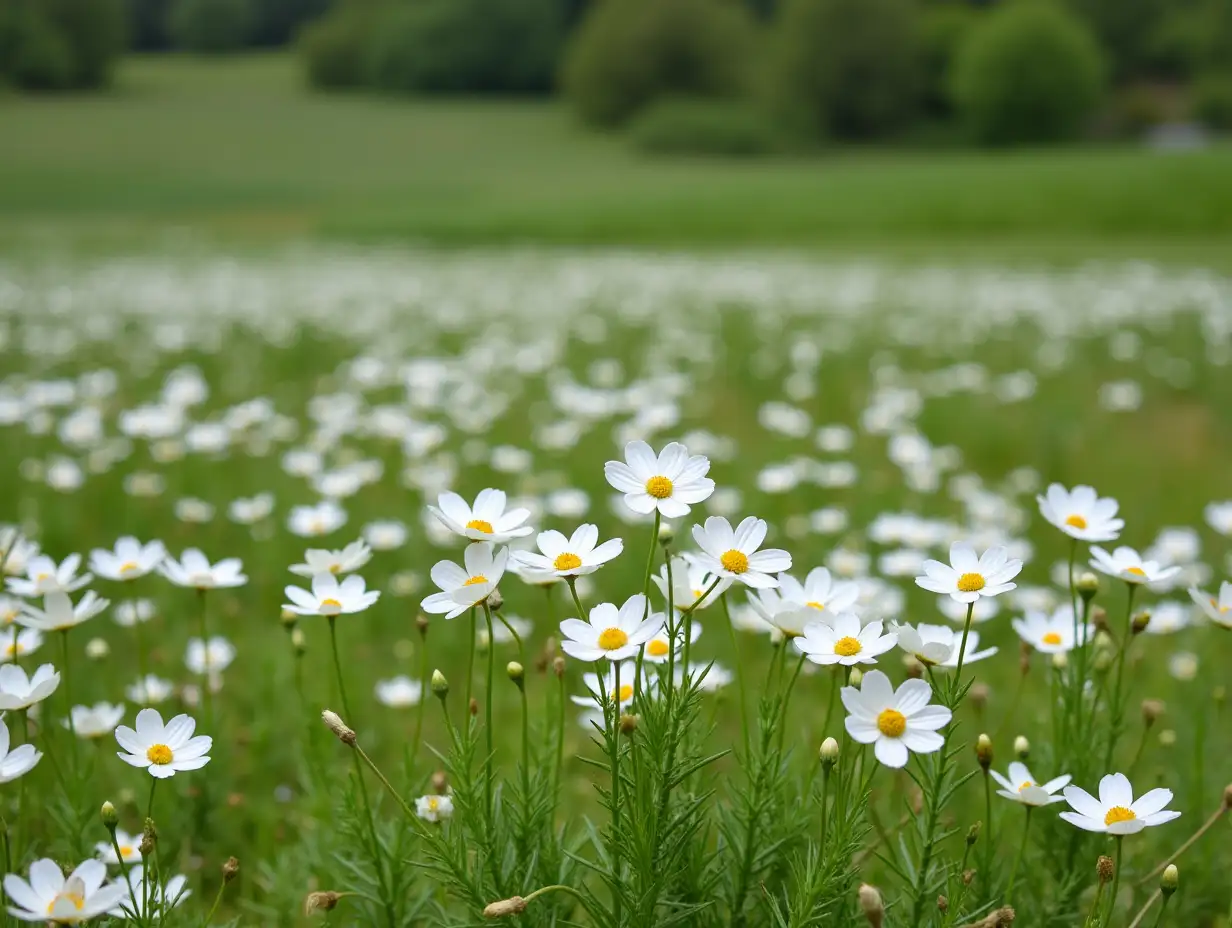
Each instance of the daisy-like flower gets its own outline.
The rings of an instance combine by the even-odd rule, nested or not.
[[[176,875],[167,880],[165,886],[159,886],[155,881],[147,879],[143,868],[134,868],[116,882],[131,884],[131,893],[127,889],[118,904],[107,913],[116,918],[135,921],[162,917],[190,896],[192,891],[185,889],[187,878],[183,875]]]
[[[1010,558],[1005,547],[988,548],[982,556],[977,557],[973,547],[969,543],[960,541],[951,544],[949,565],[931,559],[924,562],[925,576],[915,578],[917,585],[932,592],[946,594],[958,602],[969,604],[974,603],[982,597],[995,596],[1014,589],[1016,585],[1012,581],[1022,569],[1022,561]]]
[[[430,595],[421,601],[421,609],[431,614],[445,614],[446,619],[451,619],[484,602],[498,586],[507,565],[509,554],[508,547],[495,551],[490,543],[472,543],[464,551],[465,569],[449,561],[438,561],[431,570],[431,578],[442,591]]]
[[[449,818],[453,813],[453,802],[451,796],[432,794],[418,797],[416,801],[416,812],[419,818],[432,823],[436,823]]]
[[[103,701],[92,706],[78,705],[71,707],[71,729],[78,737],[93,739],[112,734],[124,715],[125,709],[124,704],[113,704]],[[64,724],[69,727],[69,721],[65,719]]]
[[[824,620],[815,620],[804,626],[802,635],[792,638],[796,649],[815,664],[824,665],[838,664],[849,666],[859,663],[876,663],[876,657],[895,647],[898,638],[893,634],[882,635],[883,627],[881,621],[874,621],[863,627],[859,618],[851,612],[842,612],[829,616]]]
[[[962,661],[964,667],[976,662],[995,655],[998,651],[997,646],[979,650],[980,633],[971,628],[968,633],[965,648],[965,656]],[[962,632],[954,632],[954,646],[948,658],[937,665],[944,668],[957,668],[962,646]]]
[[[645,441],[631,441],[625,445],[625,462],[607,461],[604,470],[607,481],[613,488],[624,494],[624,503],[635,513],[648,514],[657,510],[665,518],[678,518],[688,514],[692,504],[700,503],[710,497],[716,487],[714,481],[706,476],[710,466],[709,458],[701,455],[690,455],[684,445],[674,442],[667,444],[657,457]]]
[[[598,527],[592,524],[582,524],[568,538],[558,531],[550,530],[539,533],[535,541],[541,553],[521,551],[513,553],[514,560],[525,566],[537,571],[552,572],[560,578],[581,576],[592,573],[605,563],[620,555],[623,550],[623,542],[618,538],[610,539],[598,545]]]
[[[781,573],[778,578],[779,582],[778,593],[785,603],[799,606],[810,611],[805,613],[815,619],[818,613],[833,615],[850,611],[860,596],[860,585],[854,581],[835,580],[827,567],[817,567],[810,571],[802,584],[790,574]]]
[[[306,577],[313,577],[319,574],[342,575],[352,573],[368,563],[372,555],[372,550],[364,540],[358,540],[349,544],[341,550],[311,549],[306,550],[304,563],[293,565],[289,569],[292,573]]]
[[[19,778],[34,768],[38,763],[43,755],[35,749],[33,744],[23,744],[10,750],[10,736],[7,726],[0,720],[0,784],[7,783]]]
[[[343,526],[347,520],[347,514],[344,508],[333,500],[324,500],[314,505],[301,505],[292,507],[288,514],[287,529],[299,537],[316,537],[332,533]]]
[[[502,543],[517,537],[529,535],[534,529],[524,524],[530,516],[530,511],[522,508],[506,511],[507,498],[505,492],[497,489],[486,488],[478,494],[472,507],[457,493],[447,492],[438,495],[438,506],[428,506],[429,510],[452,532],[471,541]]]
[[[730,586],[732,581],[718,577],[709,572],[705,566],[688,557],[678,556],[672,558],[672,599],[674,609],[681,611],[694,607],[692,611],[700,611],[715,603]],[[668,591],[667,580],[667,567],[665,566],[651,578],[665,599]],[[713,590],[709,589],[718,580]]]
[[[86,586],[94,577],[87,573],[76,577],[76,572],[81,562],[81,556],[75,553],[68,556],[58,564],[47,555],[39,555],[32,558],[26,563],[26,578],[10,577],[7,582],[9,591],[16,595],[30,598],[53,593],[69,593]]]
[[[66,630],[95,617],[109,606],[109,600],[97,596],[92,590],[87,590],[75,605],[67,594],[60,591],[49,592],[43,598],[43,608],[39,609],[29,604],[23,605],[23,610],[17,621],[25,627],[37,629],[44,632]]]
[[[247,583],[247,578],[242,572],[242,561],[237,558],[226,558],[212,565],[200,550],[195,548],[187,548],[178,561],[168,555],[158,569],[163,576],[178,586],[202,590],[239,587]]]
[[[155,609],[153,601],[147,598],[139,598],[137,599],[120,601],[116,605],[111,616],[116,624],[122,627],[132,627],[139,623],[149,622],[155,616]]]
[[[183,714],[174,717],[165,726],[159,711],[146,707],[137,714],[135,729],[120,725],[115,731],[116,740],[124,751],[116,753],[121,760],[135,767],[148,769],[151,776],[158,778],[170,778],[178,772],[198,769],[205,766],[210,760],[208,753],[212,746],[212,738],[208,736],[193,736],[196,723],[190,716]]]
[[[1173,634],[1190,626],[1194,618],[1193,610],[1174,600],[1165,600],[1155,603],[1149,610],[1149,622],[1144,630],[1147,634],[1160,635]]]
[[[132,580],[145,576],[157,568],[167,554],[165,547],[161,541],[153,541],[143,545],[133,536],[123,536],[118,539],[113,550],[95,549],[90,554],[90,568],[97,575],[109,580],[124,581]]]
[[[362,528],[361,533],[364,541],[374,550],[385,551],[393,550],[403,546],[408,538],[408,531],[405,524],[396,520],[378,520],[369,523]]]
[[[17,710],[27,708],[47,698],[57,689],[60,681],[59,674],[50,663],[39,666],[32,675],[28,675],[25,669],[16,664],[6,664],[0,667],[0,710]]]
[[[1053,795],[1068,785],[1073,777],[1069,775],[1063,775],[1041,784],[1035,778],[1024,764],[1019,762],[1012,762],[1008,769],[1008,778],[993,770],[988,770],[991,776],[1001,788],[996,792],[1000,796],[1028,806],[1037,807],[1064,801],[1064,796]]]
[[[641,594],[634,594],[619,609],[612,603],[600,603],[590,610],[589,623],[573,617],[560,622],[560,629],[565,638],[561,644],[562,651],[582,661],[593,661],[605,658],[611,661],[621,661],[634,656],[640,647],[660,632],[664,624],[664,615],[660,613],[647,613],[647,598]]]
[[[643,656],[645,661],[657,664],[667,663],[671,654],[672,648],[667,629],[663,628],[643,646]],[[702,626],[700,622],[691,622],[689,628],[690,644],[696,642],[702,631]],[[684,643],[684,633],[683,629],[677,634],[676,651],[678,655]]]
[[[0,635],[0,662],[10,662],[36,651],[43,643],[43,632],[36,628],[24,628],[17,635],[15,641],[11,634]]]
[[[10,596],[0,593],[0,629],[7,628],[15,623],[22,610],[23,601],[15,596]],[[0,551],[0,558],[4,553]]]
[[[398,708],[412,707],[419,704],[422,694],[422,685],[418,680],[413,680],[406,676],[401,675],[391,679],[378,681],[374,688],[376,697],[379,702],[387,707]]]
[[[101,916],[116,906],[128,891],[128,887],[120,881],[106,883],[107,867],[102,861],[95,859],[84,861],[66,878],[58,865],[49,858],[33,861],[29,871],[29,881],[13,873],[5,876],[3,885],[10,902],[9,913],[23,921],[67,925],[79,924]]]
[[[890,631],[897,636],[897,644],[905,652],[913,656],[922,663],[929,666],[945,665],[956,656],[962,633],[956,633],[952,627],[921,623],[917,625],[891,623]]]
[[[1209,503],[1204,509],[1204,516],[1208,525],[1216,532],[1227,537],[1232,537],[1232,500]]]
[[[575,704],[593,710],[584,717],[584,723],[593,717],[601,725],[603,721],[603,708],[606,702],[615,701],[620,709],[629,706],[634,698],[637,670],[635,661],[626,661],[620,664],[620,688],[616,688],[616,665],[612,663],[602,677],[592,672],[583,673],[583,683],[589,695],[585,696],[571,695],[571,699]],[[654,677],[644,678],[644,689],[649,686]]]
[[[1164,567],[1156,561],[1143,559],[1135,550],[1127,546],[1119,546],[1111,553],[1098,546],[1092,546],[1090,564],[1095,569],[1105,574],[1132,584],[1156,583],[1170,579],[1182,570],[1179,566]]]
[[[1049,654],[1067,652],[1091,639],[1095,630],[1092,624],[1079,625],[1077,643],[1074,634],[1074,619],[1072,605],[1066,604],[1059,607],[1049,615],[1039,611],[1028,611],[1022,619],[1014,619],[1010,624],[1022,640],[1040,652]]]
[[[1037,497],[1040,512],[1047,521],[1072,538],[1086,542],[1104,542],[1116,540],[1124,526],[1123,520],[1117,518],[1118,502],[1111,498],[1100,498],[1091,486],[1079,485],[1068,491],[1062,484],[1054,483],[1048,487],[1045,495]]]
[[[313,615],[332,616],[362,612],[374,604],[380,597],[380,591],[366,591],[364,579],[357,575],[348,576],[340,583],[332,572],[313,575],[310,592],[295,586],[288,586],[283,590],[290,602],[283,604],[283,609],[301,616]]]
[[[1103,776],[1100,782],[1098,799],[1076,786],[1067,786],[1064,791],[1064,798],[1073,811],[1060,812],[1060,817],[1071,824],[1088,831],[1107,833],[1116,836],[1135,834],[1147,827],[1163,824],[1180,816],[1180,812],[1165,810],[1173,797],[1172,791],[1164,788],[1151,789],[1134,801],[1132,784],[1124,774],[1116,773]]]
[[[117,828],[115,833],[116,843],[119,847],[119,856],[117,856],[116,849],[110,841],[98,842],[95,847],[96,855],[103,863],[113,866],[119,865],[122,861],[126,864],[139,864],[142,860],[142,855],[139,847],[142,835],[131,835],[122,829]]]
[[[861,688],[843,687],[840,696],[849,713],[845,721],[846,731],[858,743],[874,745],[874,753],[879,762],[889,767],[898,768],[905,766],[911,753],[931,753],[943,748],[944,738],[936,732],[951,721],[952,712],[943,706],[929,704],[932,689],[927,682],[919,679],[908,679],[895,690],[887,676],[877,669],[864,673]]]
[[[3,567],[0,571],[0,575],[18,576],[25,573],[28,563],[39,555],[39,546],[36,542],[24,538],[16,526],[8,525],[0,525],[0,561],[3,561]]]
[[[203,642],[201,638],[190,638],[187,644],[185,655],[185,664],[191,672],[199,675],[221,673],[232,663],[236,655],[236,648],[225,637],[214,636]]]
[[[140,679],[135,683],[127,687],[125,691],[127,698],[132,702],[145,706],[160,704],[171,698],[175,691],[174,683],[151,674]]]
[[[1196,587],[1190,588],[1188,592],[1195,603],[1210,620],[1226,628],[1232,628],[1232,583],[1226,581],[1221,584],[1218,596],[1213,596]]]
[[[692,529],[693,539],[704,552],[696,556],[697,561],[713,574],[755,588],[770,588],[779,586],[779,580],[773,575],[791,569],[791,555],[780,549],[758,550],[767,533],[767,522],[752,516],[745,518],[734,531],[727,519],[719,516],[710,516],[704,526],[694,525]]]

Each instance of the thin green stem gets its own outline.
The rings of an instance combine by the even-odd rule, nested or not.
[[[1137,584],[1127,583],[1127,598],[1126,619],[1120,647],[1118,653],[1112,702],[1110,708],[1112,718],[1103,769],[1110,769],[1116,746],[1120,736],[1120,729],[1123,716],[1122,687],[1125,659],[1133,637],[1132,619],[1134,598],[1137,590]]]
[[[737,694],[739,705],[742,729],[742,735],[746,756],[750,746],[750,730],[747,703],[747,693],[741,655],[730,613],[726,591],[719,597],[722,604],[732,650],[732,656],[737,685]]]
[[[585,907],[587,901],[585,897],[577,890],[567,885],[561,884],[554,884],[542,887],[523,897],[523,901],[528,904],[536,898],[547,893],[559,891],[572,895],[580,901]]]
[[[967,609],[953,683],[951,690],[951,702],[956,701],[956,694],[961,690],[961,676],[966,654],[966,650],[970,629],[972,624],[974,605],[974,601],[967,604]]]
[[[1164,913],[1169,903],[1170,897],[1164,896],[1154,924],[1154,928],[1158,928],[1162,924]]]
[[[495,812],[493,804],[494,719],[493,713],[495,646],[491,611],[485,599],[483,607],[488,635],[488,646],[485,700],[485,723],[486,745],[485,772],[485,808],[488,821],[489,834],[493,833]]]
[[[144,924],[146,913],[137,900],[135,891],[129,876],[131,867],[125,859],[117,839],[114,827],[108,826],[112,847],[116,854],[124,880],[127,885],[135,919],[140,924]]]
[[[826,762],[822,767],[822,786],[820,800],[819,852],[824,857],[827,836],[828,814],[828,795],[832,765]]]
[[[330,638],[332,656],[340,702],[347,720],[352,720],[352,713],[346,693],[344,678],[337,639],[336,626],[336,617],[328,615],[327,620]]]
[[[611,861],[613,894],[613,909],[614,925],[620,926],[622,902],[620,887],[621,868],[619,860],[620,822],[620,785],[619,762],[621,672],[621,661],[613,661],[614,679],[614,691],[611,697],[611,720],[610,747],[612,818],[612,830],[610,854]]]
[[[62,678],[64,683],[65,697],[65,710],[64,717],[71,735],[71,755],[73,768],[72,773],[75,781],[79,772],[79,753],[75,725],[72,715],[73,702],[71,681],[70,660],[70,651],[68,639],[68,628],[61,630],[60,635],[63,666]]]
[[[420,653],[419,679],[421,688],[419,701],[416,707],[416,717],[411,752],[412,763],[416,762],[422,738],[423,727],[427,700],[427,695],[430,691],[429,664],[426,634],[421,637]]]
[[[476,608],[472,607],[468,613],[468,640],[466,681],[465,690],[464,709],[468,714],[473,692],[474,663],[476,650],[476,623],[477,619]]]
[[[991,873],[991,866],[992,852],[994,845],[994,833],[992,816],[991,787],[991,778],[988,770],[983,770],[983,778],[985,809],[985,816],[983,826],[985,833],[980,853],[981,861],[981,872],[987,878]]]
[[[777,740],[777,749],[781,753],[783,749],[787,718],[790,701],[797,681],[807,656],[801,653],[784,693],[779,722],[779,730]],[[783,647],[786,648],[788,643],[785,639]]]
[[[1013,891],[1015,887],[1018,871],[1028,844],[1032,807],[1027,806],[1022,838],[1010,872],[1010,876],[1004,896],[1004,905],[1012,905]]]
[[[1114,875],[1111,890],[1111,895],[1108,905],[1108,916],[1104,924],[1110,924],[1117,904],[1122,868],[1122,856],[1123,836],[1117,835],[1115,839]]]
[[[207,730],[214,731],[212,695],[212,686],[211,661],[209,645],[207,613],[207,601],[206,590],[198,587],[198,595],[200,607],[198,615],[198,622],[199,634],[203,650],[204,668],[203,681],[201,689],[201,699]]]
[[[211,908],[202,923],[201,928],[208,928],[220,905],[225,889],[226,883],[225,879],[220,885],[216,894]]]
[[[567,587],[570,591],[574,604],[578,612],[577,618],[582,621],[587,621],[588,614],[578,595],[576,588],[576,578],[571,576],[565,578]]]
[[[566,698],[566,684],[565,679],[562,674],[558,679],[558,685],[556,747],[553,780],[553,796],[555,801],[558,793],[563,763],[565,732]]]

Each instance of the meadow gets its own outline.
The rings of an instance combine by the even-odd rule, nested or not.
[[[99,615],[25,644],[15,663],[58,670],[56,691],[3,719],[14,747],[29,740],[42,759],[0,789],[8,872],[25,875],[40,857],[75,867],[108,841],[104,800],[133,846],[152,816],[162,881],[181,873],[192,895],[165,912],[143,900],[145,925],[473,925],[501,898],[519,925],[1000,925],[1004,924],[1105,926],[1230,925],[1226,688],[1232,637],[1188,591],[1219,592],[1232,570],[1227,462],[1232,451],[1232,284],[1226,277],[1227,151],[1166,156],[1140,151],[864,154],[770,163],[644,161],[613,139],[584,135],[546,104],[417,104],[303,96],[285,60],[257,59],[213,69],[193,62],[134,61],[108,99],[1,101],[0,193],[5,251],[0,263],[0,523],[14,597],[4,601],[6,624],[45,604],[31,543],[56,560],[114,546],[122,535],[242,561],[243,584],[202,593],[142,567],[86,585],[111,603]],[[617,710],[586,694],[592,663],[562,651],[561,621],[649,589],[652,610],[686,621],[646,578],[671,553],[697,554],[692,525],[759,516],[798,581],[824,566],[861,621],[964,632],[965,606],[915,583],[957,540],[1023,561],[1016,588],[978,602],[966,668],[927,667],[906,636],[859,671],[932,682],[931,700],[954,708],[945,747],[893,768],[853,741],[836,691],[849,671],[802,660],[794,640],[805,603],[777,612],[738,581],[686,619],[701,626],[681,679],[656,664]],[[429,511],[449,489],[471,501],[486,487],[502,489],[536,532],[592,523],[624,551],[570,588],[505,573],[491,644],[483,604],[451,619],[425,611],[441,559],[461,563],[467,542]],[[989,775],[1024,759],[1041,782],[1063,774],[1093,794],[1105,773],[1125,772],[1138,795],[1165,787],[1180,818],[1119,840],[1059,820],[1065,801],[1027,814]],[[708,456],[715,489],[661,537],[604,477],[634,439]],[[147,703],[213,737],[208,764],[161,781],[121,761],[106,709],[64,725],[69,705],[121,704],[123,726]],[[1087,550],[1042,516],[1037,498],[1052,483],[1092,485],[1121,504],[1119,543],[1136,547],[1155,583],[1093,571]],[[337,618],[286,613],[307,548],[339,550],[362,537],[373,553],[356,571],[380,599]],[[1100,630],[1062,658],[1025,645],[1013,622],[1076,601]],[[1180,850],[1180,890],[1161,907],[1158,870]],[[1089,600],[1072,586],[1087,571],[1099,581]],[[358,756],[351,739],[390,780],[390,792]],[[203,658],[191,641],[221,636]],[[533,552],[535,532],[509,544]]]

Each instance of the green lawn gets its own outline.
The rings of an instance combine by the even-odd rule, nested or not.
[[[1232,148],[1168,155],[1127,147],[1014,152],[846,150],[827,156],[759,161],[648,158],[632,150],[624,139],[586,131],[559,104],[547,102],[418,102],[309,93],[292,58],[280,56],[209,61],[155,58],[126,61],[111,94],[63,99],[5,97],[0,103],[0,241],[11,242],[41,230],[86,239],[141,238],[183,224],[231,239],[323,236],[365,241],[391,239],[450,244],[516,243],[824,247],[1006,256],[1127,256],[1221,263],[1232,239]]]

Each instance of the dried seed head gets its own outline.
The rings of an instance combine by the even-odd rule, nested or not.
[[[619,721],[619,729],[622,734],[631,736],[638,726],[639,718],[637,715],[629,714],[621,714]]]
[[[356,742],[356,733],[346,725],[339,715],[327,709],[322,712],[322,719],[324,723],[336,736],[343,743],[349,746],[354,746]]]
[[[1092,572],[1085,572],[1077,578],[1076,587],[1079,594],[1083,599],[1089,602],[1099,591],[1100,583],[1098,576]]]
[[[973,880],[976,873],[975,869],[967,869],[960,875],[964,886],[969,886]]]
[[[881,896],[876,888],[868,884],[861,884],[858,890],[858,898],[861,909],[871,928],[882,928],[884,920],[884,907]]]
[[[506,671],[510,680],[521,689],[524,684],[524,669],[521,663],[513,661],[507,664]]]
[[[1006,928],[1014,922],[1016,918],[1016,913],[1014,909],[1008,905],[994,912],[990,918],[996,918],[991,924],[989,928]]]
[[[449,689],[448,681],[439,669],[434,669],[430,681],[433,694],[442,700],[448,695]]]
[[[1097,635],[1102,634],[1107,635],[1109,630],[1106,610],[1100,607],[1095,607],[1090,610],[1089,617],[1091,623],[1094,627]]]
[[[977,712],[982,711],[986,706],[988,702],[990,694],[990,688],[985,684],[981,682],[971,686],[968,697]]]
[[[947,897],[943,895],[939,895],[937,899],[937,909],[943,914],[947,913],[949,908],[949,903]]]
[[[1013,748],[1016,757],[1021,761],[1025,761],[1029,758],[1030,752],[1030,743],[1026,737],[1020,735],[1015,738]]]
[[[827,737],[821,744],[819,752],[820,761],[825,768],[830,769],[836,764],[839,758],[840,749],[837,740],[832,737]]]
[[[658,531],[658,540],[661,545],[665,547],[672,545],[675,535],[675,531],[672,525],[665,523],[660,524]]]
[[[1151,614],[1149,610],[1141,610],[1132,617],[1131,624],[1131,630],[1134,635],[1142,633],[1147,627],[1151,618]]]
[[[982,829],[982,822],[978,821],[970,826],[965,839],[968,846],[972,846],[977,842]]]
[[[105,827],[110,831],[114,831],[118,824],[118,814],[114,806],[110,801],[106,801],[102,805],[100,812],[102,821]]]
[[[479,713],[479,705],[476,698],[472,697],[470,700],[468,707],[469,714],[473,717],[477,717]]]
[[[1113,880],[1115,873],[1115,866],[1113,858],[1103,855],[1098,858],[1096,868],[1099,881],[1106,884]]]
[[[487,602],[488,606],[491,611],[500,611],[503,607],[503,597],[499,589],[494,589],[487,598]]]
[[[1168,897],[1176,891],[1179,885],[1179,872],[1176,864],[1170,864],[1164,870],[1160,879],[1160,891],[1163,896]]]
[[[430,623],[427,617],[421,613],[417,615],[415,622],[417,629],[422,637],[426,637],[429,631]]]
[[[1165,704],[1161,701],[1153,699],[1147,699],[1142,702],[1141,707],[1141,712],[1144,724],[1148,728],[1154,724],[1165,711]]]
[[[557,678],[563,678],[566,670],[566,662],[564,658],[558,655],[553,659],[552,666],[553,672]]]
[[[230,856],[222,867],[223,878],[225,883],[231,882],[238,876],[240,869],[240,863],[236,857]]]
[[[439,770],[434,772],[431,778],[431,786],[434,793],[438,795],[446,795],[449,791],[448,775],[444,770]]]
[[[332,911],[342,897],[342,894],[332,891],[310,892],[305,899],[303,909],[306,916],[318,911]]]
[[[853,687],[858,687],[862,686],[863,672],[859,669],[853,666],[849,671],[848,684]]]
[[[1225,787],[1223,794],[1223,803],[1225,809],[1232,809],[1232,784]]]
[[[987,773],[993,762],[993,745],[990,737],[983,733],[978,736],[975,748],[977,759],[980,766]]]
[[[520,914],[527,908],[527,903],[521,896],[516,896],[492,903],[486,906],[483,912],[484,917],[493,919]]]

